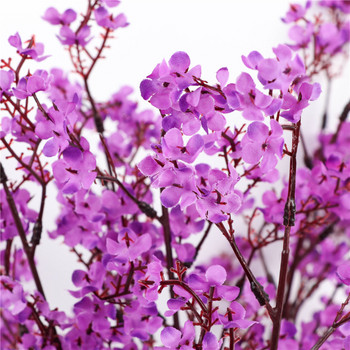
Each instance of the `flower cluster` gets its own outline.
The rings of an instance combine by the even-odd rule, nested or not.
[[[330,81],[340,71],[335,59],[346,53],[349,37],[349,1],[323,1],[302,5],[292,4],[282,21],[292,25],[289,33],[293,44],[281,44],[273,48],[274,57],[264,58],[257,50],[241,57],[249,72],[243,72],[231,82],[228,69],[224,67],[216,72],[216,83],[211,84],[202,77],[200,65],[193,66],[187,53],[179,51],[157,65],[140,86],[141,97],[150,103],[152,109],[140,111],[136,102],[131,99],[132,87],[124,86],[105,100],[94,99],[91,87],[91,73],[100,60],[115,31],[128,25],[126,15],[113,13],[120,0],[97,0],[89,3],[83,15],[70,8],[61,13],[55,8],[48,8],[42,19],[59,28],[58,39],[70,55],[74,73],[81,79],[74,83],[71,75],[58,68],[24,73],[22,67],[34,60],[42,62],[45,47],[32,38],[25,47],[18,32],[9,38],[9,44],[15,48],[20,62],[16,66],[11,58],[1,60],[0,80],[1,124],[0,138],[5,162],[0,165],[1,200],[0,239],[0,341],[5,349],[183,349],[245,349],[350,349],[349,320],[350,248],[350,122],[346,120],[350,110],[350,102],[345,105],[335,131],[326,130],[327,118],[323,118],[318,147],[311,158],[302,137],[304,112],[320,95],[319,73],[325,73]],[[79,266],[71,270],[73,287],[69,292],[75,300],[70,311],[64,312],[52,306],[45,294],[45,280],[41,280],[39,266],[44,263],[35,255],[43,233],[53,240],[60,238],[78,260]],[[201,262],[203,245],[208,245],[208,235],[224,239],[231,251],[214,255],[211,261]],[[266,255],[281,242],[281,263],[274,267]],[[47,213],[54,201],[60,210],[54,226],[47,227]],[[289,171],[285,174],[278,166],[282,158],[289,160]],[[312,313],[303,308],[309,301],[315,301]],[[17,179],[7,178],[14,163]],[[299,153],[303,146],[305,166],[299,163]],[[245,119],[242,125],[232,116],[239,114]],[[311,18],[311,8],[323,13]],[[247,226],[236,225],[239,218]]]

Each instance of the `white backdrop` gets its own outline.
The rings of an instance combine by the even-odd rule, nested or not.
[[[202,64],[202,77],[210,82],[215,83],[215,72],[222,67],[228,67],[230,74],[230,81],[234,81],[241,71],[248,71],[241,61],[241,54],[247,55],[250,51],[257,50],[267,57],[273,57],[272,47],[288,41],[287,36],[288,27],[279,20],[287,11],[289,1],[284,0],[133,0],[123,1],[114,11],[125,12],[130,25],[117,31],[110,50],[106,52],[107,59],[98,64],[91,78],[94,82],[92,92],[96,98],[105,100],[123,85],[132,85],[135,90],[133,96],[144,106],[151,107],[140,98],[138,87],[141,82],[163,58],[168,59],[175,52],[181,50],[189,54],[192,65]],[[40,19],[47,7],[54,6],[61,12],[69,7],[80,13],[85,10],[86,1],[82,0],[30,0],[11,0],[2,5],[0,16],[0,56],[5,59],[10,56],[14,56],[15,49],[7,45],[7,38],[18,31],[24,41],[29,39],[32,34],[36,34],[36,41],[45,43],[45,53],[53,56],[39,64],[41,68],[47,69],[57,66],[70,71],[71,66],[68,56],[55,36],[59,29]],[[44,239],[38,250],[39,270],[48,299],[53,307],[57,306],[68,310],[73,300],[66,289],[75,289],[70,281],[71,274],[76,263],[76,259],[58,240],[54,241]],[[336,82],[333,91],[343,91],[331,97],[331,112],[338,116],[345,103],[350,91],[349,81],[345,76],[350,76],[349,67],[346,67],[343,77]],[[306,112],[305,119],[307,142],[312,147],[316,133],[319,129],[320,121],[315,122],[323,108],[323,97]],[[57,211],[54,200],[46,210],[44,227],[52,229]],[[206,246],[218,246],[221,241],[216,237],[211,237]],[[201,255],[213,256],[217,252],[206,250]],[[31,69],[32,73],[39,65],[33,62]]]

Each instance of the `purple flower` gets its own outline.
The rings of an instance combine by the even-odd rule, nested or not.
[[[77,15],[75,11],[71,9],[69,9],[65,10],[61,15],[55,8],[51,7],[46,10],[44,15],[42,18],[47,21],[53,25],[69,25],[76,20]]]
[[[7,71],[3,70],[0,70],[0,102],[2,99],[2,97],[5,91],[8,95],[12,96],[12,92],[10,91],[12,82],[14,81],[15,77],[15,75],[13,71],[11,70]]]
[[[69,46],[77,44],[83,46],[83,47],[87,45],[92,38],[88,38],[90,35],[90,27],[86,26],[82,27],[78,32],[74,32],[69,26],[65,25],[61,27],[58,38],[63,45],[69,45]]]
[[[312,40],[312,36],[314,32],[315,28],[314,29],[314,24],[310,22],[307,23],[307,24],[303,26],[299,25],[295,25],[291,27],[288,33],[289,38],[292,39],[295,43],[296,44],[292,46],[293,49],[306,48]]]
[[[229,308],[227,309],[227,313],[224,315],[218,314],[219,319],[220,323],[225,327],[223,328],[236,328],[245,329],[251,327],[252,325],[257,323],[256,321],[252,321],[248,320],[245,319],[246,312],[242,305],[236,301],[232,301]],[[230,319],[228,316],[230,313]]]
[[[227,278],[227,273],[225,268],[221,265],[212,265],[207,268],[205,275],[197,273],[193,273],[189,275],[188,280],[188,284],[192,289],[196,291],[200,291],[205,293],[209,292],[210,287],[215,287],[215,296],[222,298],[226,300],[231,301],[237,298],[239,294],[239,287],[234,286],[223,285]]]
[[[164,346],[171,349],[175,349],[179,347],[184,350],[192,349],[193,341],[195,337],[195,329],[192,322],[188,320],[185,323],[182,332],[178,330],[173,327],[165,327],[162,331],[160,337],[162,342]]]
[[[165,327],[162,331],[160,337],[163,344],[164,345],[168,348],[174,349],[177,348],[178,345],[181,338],[181,332],[173,327]]]
[[[37,70],[32,76],[26,77],[21,78],[18,83],[16,87],[12,89],[14,96],[19,99],[24,99],[30,96],[39,91],[44,91],[48,89],[51,79],[48,72],[44,70]]]
[[[209,332],[206,332],[203,339],[203,350],[219,350],[222,342],[222,340],[218,341],[216,337],[213,333]]]
[[[190,60],[189,56],[184,52],[180,51],[173,54],[169,60],[169,64],[164,60],[159,64],[156,67],[148,77],[148,79],[143,80],[140,85],[140,89],[142,97],[150,102],[155,107],[162,110],[168,110],[172,105],[177,103],[184,89],[193,84],[194,84],[193,75],[201,75],[196,66],[189,71]]]
[[[182,51],[178,51],[172,55],[169,61],[169,64],[171,72],[184,73],[186,72],[190,65],[190,59],[187,53],[186,53]]]
[[[57,182],[58,186],[64,194],[71,194],[77,192],[80,188],[89,189],[96,178],[96,172],[94,171],[96,167],[96,160],[94,155],[87,148],[83,150],[73,146],[69,146],[62,152],[63,158],[56,161],[52,164],[53,174]],[[87,141],[85,146],[88,146]]]
[[[216,77],[222,88],[223,87],[226,85],[226,84],[229,78],[229,72],[227,68],[228,67],[224,67],[220,69],[219,69],[216,74]]]
[[[34,41],[32,46],[29,48],[23,48],[22,45],[22,41],[18,33],[14,35],[9,37],[8,41],[10,45],[16,48],[19,54],[28,56],[38,62],[42,61],[48,57],[49,56],[41,56],[44,52],[44,46],[42,43],[38,43]]]
[[[27,303],[25,298],[25,294],[22,286],[18,281],[14,281],[10,278],[6,276],[0,276],[1,305],[1,308],[5,308],[8,311],[15,317],[20,317],[20,315],[27,307]]]
[[[187,238],[191,235],[199,232],[203,229],[205,222],[200,216],[196,208],[195,204],[192,204],[181,210],[180,205],[174,206],[170,212],[170,220],[172,231],[175,236],[183,238]]]
[[[104,3],[105,3],[107,7],[115,7],[119,5],[120,3],[120,1],[118,0],[102,0],[103,2]]]
[[[302,111],[309,105],[309,101],[312,101],[317,99],[321,93],[321,87],[319,83],[311,84],[307,82],[303,82],[296,90],[299,95],[298,99],[294,97],[291,93],[284,94],[282,108],[283,110],[280,115],[284,118],[294,123],[298,122],[300,120]]]
[[[350,285],[350,261],[347,261],[339,266],[337,269],[337,275],[338,277],[344,284],[349,285]]]
[[[243,110],[242,114],[245,119],[250,120],[263,120],[265,111],[270,115],[275,113],[279,108],[280,104],[276,104],[277,100],[270,96],[264,94],[257,89],[255,84],[253,80],[250,75],[246,73],[242,73],[237,79],[236,84],[236,88],[239,93],[238,97],[239,97],[240,106]]]
[[[114,29],[127,26],[128,24],[126,17],[124,14],[119,14],[118,16],[114,17],[109,13],[107,9],[101,6],[94,11],[95,18],[98,25],[105,28]]]
[[[282,128],[279,123],[272,119],[270,123],[271,130],[262,122],[254,122],[249,125],[246,134],[242,140],[242,156],[244,161],[250,164],[256,164],[262,159],[260,166],[263,172],[267,172],[273,170],[277,163],[277,157],[281,159],[283,154],[283,149],[284,141],[282,136],[283,132]]]
[[[336,24],[332,23],[325,23],[320,26],[317,37],[317,42],[320,51],[323,51],[330,54],[334,54],[340,51],[345,43],[349,41],[349,27],[348,25],[343,28],[338,28]]]
[[[196,160],[197,157],[203,149],[204,145],[203,140],[201,136],[197,134],[191,137],[185,147],[184,144],[183,137],[179,129],[175,128],[171,128],[165,135],[162,139],[162,147],[163,155],[168,158],[172,160],[181,160],[188,163],[191,163]]]
[[[349,14],[350,12],[350,4],[348,0],[321,0],[319,3],[320,6],[328,7],[332,9],[336,8],[345,13]]]
[[[128,261],[133,261],[138,258],[144,253],[150,249],[152,245],[152,238],[150,234],[146,233],[138,237],[130,228],[126,228],[121,230],[118,236],[118,240],[116,241],[110,238],[107,238],[106,245],[107,251],[110,255],[115,257],[112,261],[124,263]]]
[[[282,18],[282,21],[286,23],[295,22],[304,17],[308,8],[311,6],[311,2],[309,1],[308,0],[305,6],[305,7],[299,4],[290,4],[290,8],[288,12],[286,14],[284,18]]]

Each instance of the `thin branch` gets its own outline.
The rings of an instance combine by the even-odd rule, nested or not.
[[[19,235],[22,243],[23,248],[27,257],[28,263],[30,267],[34,280],[36,286],[39,292],[43,295],[44,299],[46,299],[39,275],[33,258],[31,249],[27,241],[26,235],[20,218],[18,212],[15,202],[9,189],[7,185],[7,178],[3,167],[0,162],[0,181],[2,184],[6,194],[6,198],[13,218]]]
[[[274,315],[272,319],[273,323],[273,328],[271,338],[271,345],[270,350],[277,350],[278,346],[281,323],[285,297],[285,293],[287,278],[288,265],[290,249],[289,247],[290,243],[290,235],[291,227],[295,225],[295,211],[296,213],[295,200],[296,174],[297,165],[296,160],[299,139],[301,122],[299,121],[293,131],[292,140],[292,148],[290,162],[288,194],[284,210],[283,223],[285,227],[283,242],[283,246],[281,254],[281,258],[279,279],[276,298],[276,305],[274,309]]]
[[[252,291],[261,306],[265,305],[270,316],[273,317],[274,312],[269,302],[269,298],[267,294],[252,272],[236,243],[234,237],[234,235],[230,236],[230,235],[225,227],[222,223],[216,224],[216,225],[220,230],[228,241],[232,249],[240,263],[250,283]]]

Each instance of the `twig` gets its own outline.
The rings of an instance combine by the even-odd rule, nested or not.
[[[22,243],[23,248],[27,257],[28,263],[30,267],[34,280],[36,286],[38,290],[46,300],[45,294],[42,286],[41,282],[33,257],[31,249],[27,241],[26,235],[13,198],[11,193],[7,185],[7,178],[3,167],[0,162],[0,181],[2,184],[6,194],[6,198],[17,229],[19,235]]]
[[[292,148],[290,162],[288,194],[284,210],[283,225],[284,223],[285,228],[281,258],[279,279],[277,291],[276,302],[272,319],[273,325],[270,350],[277,350],[278,346],[281,323],[284,303],[287,277],[289,255],[290,251],[289,244],[291,227],[295,225],[295,198],[296,176],[296,158],[299,140],[301,122],[299,121],[295,126],[292,137]]]

